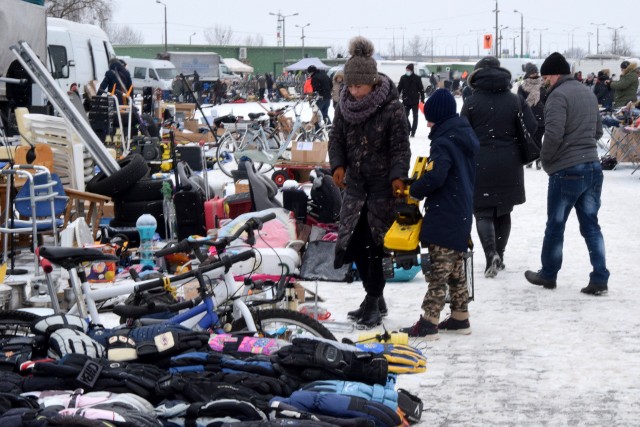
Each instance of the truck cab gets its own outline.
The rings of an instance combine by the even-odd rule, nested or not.
[[[143,87],[147,87],[158,88],[163,91],[170,91],[172,87],[172,83],[178,72],[175,66],[172,62],[166,60],[138,58],[124,57],[118,57],[126,62],[127,68],[131,75],[135,94],[142,93]]]

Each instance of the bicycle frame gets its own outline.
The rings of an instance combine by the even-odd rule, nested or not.
[[[243,290],[242,296],[247,297],[247,291],[244,285],[235,281],[232,273],[223,266],[204,273],[209,278],[220,281],[216,287],[224,285],[226,294],[222,296],[207,296],[200,304],[169,319],[163,319],[162,323],[180,324],[191,329],[196,325],[204,331],[217,323],[218,319],[216,308],[229,300],[228,295],[235,295],[239,290]],[[91,289],[91,284],[85,280],[81,280],[76,267],[68,270],[70,278],[70,285],[76,297],[76,302],[68,312],[89,320],[94,324],[101,324],[96,302],[105,301],[109,299],[134,292],[144,287],[144,285],[155,281],[134,282],[98,289]],[[257,329],[250,311],[243,298],[234,298],[233,303],[233,319],[244,318],[247,326],[251,332],[256,332]],[[184,283],[190,279],[175,284]],[[51,272],[45,272],[47,275]]]

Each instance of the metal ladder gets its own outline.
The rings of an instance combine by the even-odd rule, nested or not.
[[[56,84],[48,71],[26,41],[20,41],[17,46],[13,44],[10,48],[16,56],[25,69],[46,95],[49,101],[70,126],[75,130],[102,171],[108,176],[116,172],[120,169],[119,165],[109,153],[90,126],[88,122],[84,119],[68,98]]]

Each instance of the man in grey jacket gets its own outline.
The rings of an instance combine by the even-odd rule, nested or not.
[[[604,239],[598,221],[598,213],[601,203],[603,175],[597,151],[597,142],[603,134],[596,96],[587,87],[572,78],[569,64],[561,54],[554,52],[541,64],[540,73],[549,91],[545,107],[545,134],[541,152],[542,166],[549,176],[547,203],[547,221],[541,255],[542,267],[538,272],[526,271],[525,276],[530,283],[549,289],[556,289],[556,278],[562,264],[562,254],[565,225],[571,210],[575,208],[581,231],[587,245],[593,269],[588,285],[580,290],[583,294],[600,295],[608,291],[609,272],[606,267]]]

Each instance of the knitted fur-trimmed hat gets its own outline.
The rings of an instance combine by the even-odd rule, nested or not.
[[[532,63],[527,63],[524,68],[525,73],[524,76],[525,79],[534,76],[538,77],[537,76],[539,72],[539,71],[536,65]]]
[[[349,46],[350,59],[345,63],[344,70],[344,81],[347,86],[364,84],[369,85],[373,85],[379,81],[376,61],[372,56],[374,52],[374,47],[371,41],[363,37],[359,36],[351,39]]]
[[[571,68],[569,64],[563,55],[557,52],[554,52],[546,58],[542,65],[540,69],[540,74],[544,76],[547,75],[562,75],[571,74]]]
[[[456,115],[457,105],[455,99],[449,90],[441,88],[437,90],[431,95],[429,97],[425,103],[424,110],[425,119],[429,122],[437,124]]]

